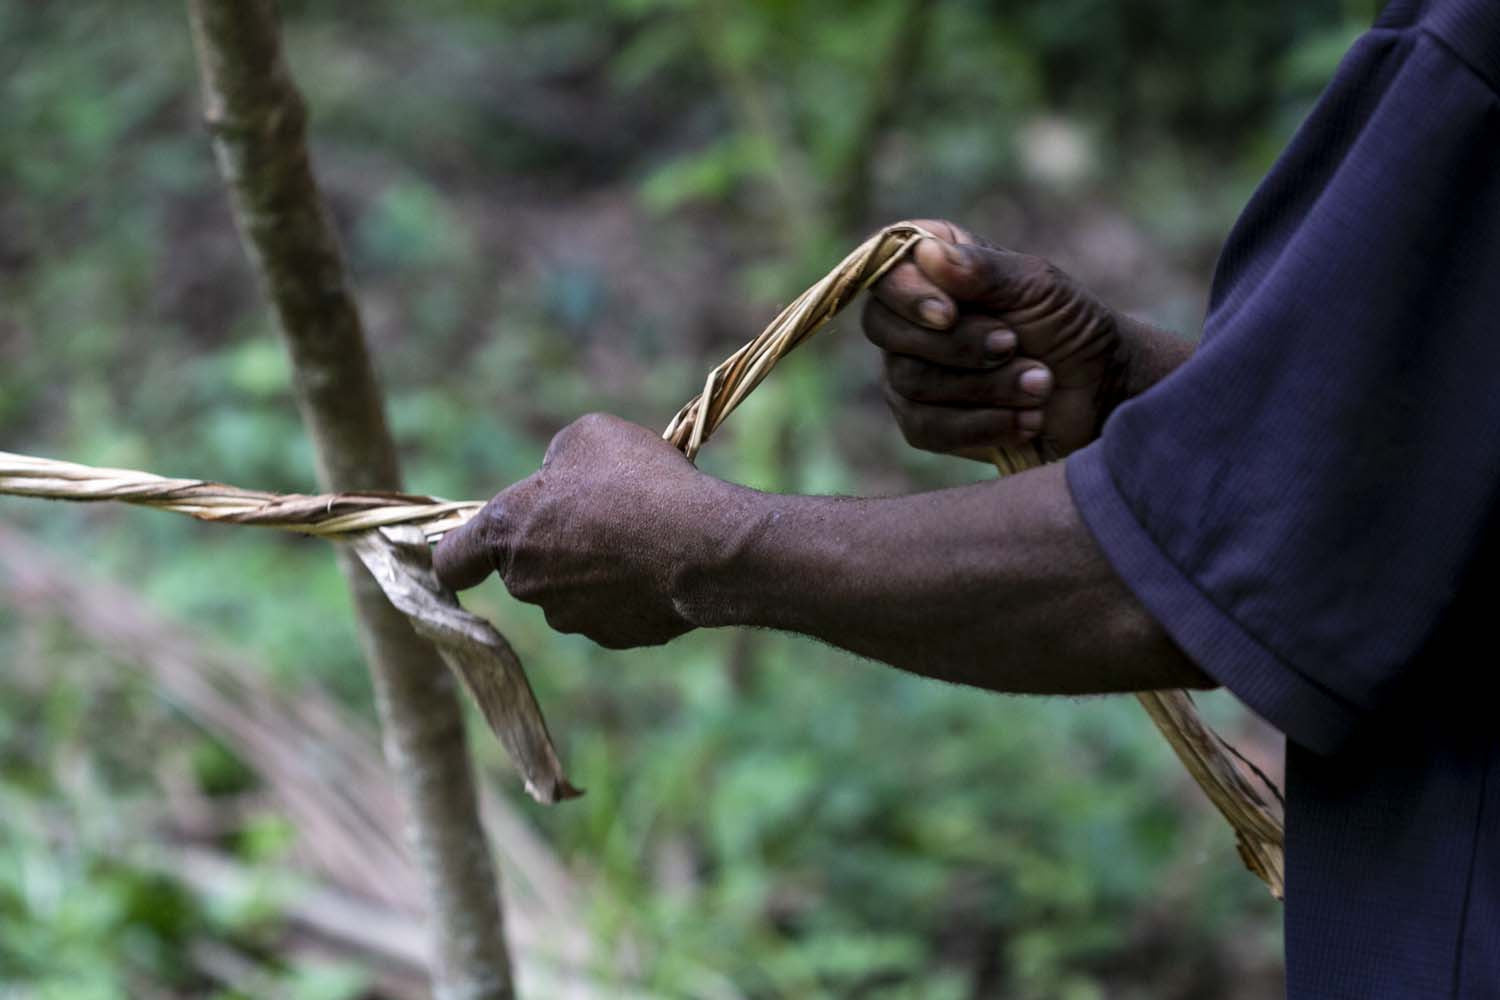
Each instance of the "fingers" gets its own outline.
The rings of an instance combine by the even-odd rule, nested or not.
[[[910,322],[937,330],[947,329],[959,312],[952,297],[937,284],[912,260],[908,259],[895,266],[871,290],[872,297],[881,301],[894,313]],[[972,244],[977,240],[964,229],[944,220],[922,219],[914,220],[914,224],[949,244]]]
[[[443,584],[456,591],[474,587],[510,560],[510,517],[505,516],[508,505],[525,510],[531,489],[540,482],[541,471],[497,494],[469,521],[444,535],[432,552],[434,570]],[[577,460],[589,461],[598,445],[595,439],[608,435],[612,430],[634,426],[606,414],[590,413],[574,421],[557,432],[550,441],[540,466],[543,473],[564,453]]]
[[[887,398],[905,440],[914,447],[934,452],[951,453],[1003,445],[1019,445],[1034,438],[1042,426],[1043,414],[1040,409],[988,408],[964,408],[915,403],[887,388]]]
[[[874,297],[866,300],[862,325],[868,339],[886,352],[914,357],[949,367],[977,369],[991,369],[1010,360],[1016,351],[1018,338],[1008,326],[992,317],[979,314],[962,315],[950,330],[937,331],[911,323]]]
[[[1046,296],[1058,284],[1056,271],[1045,259],[988,246],[963,229],[941,220],[922,220],[917,223],[936,237],[918,241],[911,258],[897,265],[871,289],[872,296],[897,315],[912,323],[936,330],[948,329],[965,305],[980,304],[996,309],[1022,308]]]
[[[957,302],[982,304],[1000,310],[1024,307],[1042,298],[1059,283],[1057,270],[1043,258],[1002,249],[928,239],[918,243],[913,254],[915,264],[929,282]]]
[[[872,299],[881,302],[892,312],[908,322],[934,330],[946,330],[957,316],[957,307],[953,299],[939,287],[911,260],[905,260],[897,265],[871,288]]]
[[[571,509],[607,520],[607,510],[601,515],[598,482],[607,482],[611,468],[658,478],[696,472],[682,454],[648,429],[607,414],[591,413],[579,418],[560,430],[549,444],[539,472],[510,486],[490,500],[472,520],[446,534],[433,551],[434,568],[440,580],[455,591],[475,586],[497,569],[515,597],[528,599],[516,590],[525,591],[533,582],[527,572],[520,572],[520,562],[529,563],[540,542],[535,536],[539,513],[548,509],[550,501],[573,503]],[[550,492],[544,488],[544,482],[553,485]],[[596,498],[592,506],[584,498]]]
[[[897,396],[910,402],[951,407],[999,407],[1029,409],[1044,405],[1053,387],[1053,376],[1046,366],[1031,360],[1015,360],[992,371],[975,371],[941,366],[907,356],[886,354],[884,358],[886,383]]]
[[[601,619],[597,600],[585,600],[574,602],[553,602],[542,605],[546,622],[552,630],[562,634],[582,634],[605,649],[618,650],[661,645],[692,630],[691,626],[679,618],[666,615],[648,614],[622,621]]]

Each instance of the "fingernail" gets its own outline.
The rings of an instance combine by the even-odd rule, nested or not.
[[[947,304],[938,298],[926,298],[918,305],[918,314],[926,325],[936,328],[946,327],[949,321],[949,310]]]
[[[985,359],[991,362],[1002,362],[1009,359],[1018,344],[1015,334],[1008,330],[995,330],[987,334],[984,340],[983,347]]]
[[[1017,418],[1017,423],[1021,430],[1025,432],[1034,433],[1040,430],[1043,422],[1043,413],[1038,410],[1027,410],[1020,413]]]
[[[1020,375],[1019,382],[1021,389],[1032,396],[1039,398],[1044,397],[1050,389],[1052,384],[1052,376],[1048,370],[1041,368],[1034,368],[1026,371]]]

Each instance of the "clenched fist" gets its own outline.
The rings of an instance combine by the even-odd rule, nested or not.
[[[1047,260],[989,246],[950,222],[924,221],[918,224],[940,238],[919,241],[911,259],[897,266],[873,287],[862,318],[865,335],[884,352],[885,394],[907,442],[925,450],[984,457],[994,445],[1018,445],[1041,436],[1059,456],[1076,450],[1095,438],[1113,402],[1110,395],[1122,377],[1120,322],[1115,313]]]
[[[514,598],[543,607],[548,622],[556,631],[582,633],[609,649],[661,644],[694,628],[675,603],[682,575],[708,563],[722,543],[722,529],[714,518],[733,504],[718,494],[729,486],[698,471],[675,449],[650,430],[605,414],[591,414],[572,423],[553,438],[540,471],[497,494],[472,520],[445,536],[434,551],[434,567],[444,583],[455,589],[469,588],[496,571]]]

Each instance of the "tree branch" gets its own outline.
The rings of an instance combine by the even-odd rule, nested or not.
[[[835,195],[833,211],[834,227],[843,235],[853,235],[864,231],[873,198],[872,166],[875,161],[879,140],[895,119],[905,92],[918,71],[929,33],[933,0],[906,0],[883,53],[870,80],[865,102],[859,109],[837,169],[831,175],[839,186]]]
[[[315,446],[320,483],[330,491],[400,490],[396,452],[331,223],[315,181],[306,146],[306,110],[282,57],[278,26],[271,0],[188,0],[203,87],[205,114],[219,167],[232,195],[237,223],[275,310],[292,361],[298,407]],[[349,552],[339,562],[353,593],[363,648],[374,679],[386,753],[408,812],[409,835],[425,885],[434,939],[433,992],[445,1000],[490,1000],[514,996],[502,924],[497,879],[480,824],[461,711],[453,679]]]

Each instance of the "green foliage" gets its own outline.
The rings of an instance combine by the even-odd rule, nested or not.
[[[45,621],[33,621],[23,649],[12,629],[0,629],[0,655],[12,668],[0,676],[0,870],[0,994],[63,1000],[111,1000],[139,996],[144,985],[186,996],[218,995],[188,956],[208,941],[244,953],[246,964],[257,967],[267,995],[323,1000],[351,1000],[363,991],[363,975],[326,962],[276,959],[271,949],[281,931],[275,867],[263,868],[264,883],[245,897],[209,903],[175,878],[167,854],[148,845],[148,830],[140,823],[154,795],[152,769],[161,766],[161,745],[172,745],[191,761],[199,792],[211,796],[242,792],[252,780],[244,765],[216,744],[188,734],[165,706],[107,654],[80,645]],[[238,854],[251,865],[275,861],[290,835],[281,819],[253,819],[241,834]]]
[[[385,0],[357,5],[283,4],[293,66],[313,113],[314,154],[345,244],[411,489],[479,498],[534,471],[551,432],[590,408],[661,426],[712,365],[841,254],[852,235],[899,215],[950,215],[1003,242],[1057,255],[1087,245],[1098,219],[1127,228],[1152,266],[1102,272],[1100,292],[1151,315],[1196,323],[1211,257],[1228,222],[1371,10],[1369,3],[1032,0],[1002,9],[970,0],[720,4],[662,0],[448,0],[419,7]],[[534,817],[587,883],[595,934],[630,936],[652,990],[689,995],[695,968],[712,967],[752,997],[1178,997],[1227,994],[1231,981],[1275,980],[1277,914],[1132,704],[997,698],[904,676],[786,636],[708,634],[625,655],[556,635],[491,584],[469,599],[513,637],[587,797]],[[7,449],[287,490],[312,489],[311,455],[291,403],[286,362],[243,258],[199,123],[190,47],[178,5],[0,2],[0,57],[12,70],[0,147],[0,416]],[[157,795],[156,738],[169,730],[196,787],[209,797],[254,792],[254,765],[183,729],[150,692],[123,682],[111,655],[0,607],[0,655],[45,650],[45,680],[0,670],[0,987],[19,982],[39,996],[127,996],[132,977],[188,995],[212,995],[187,953],[203,934],[257,956],[276,996],[358,996],[359,975],[276,960],[277,879],[297,832],[264,815],[231,832],[225,846],[267,877],[251,898],[212,907],[134,852],[121,817]],[[134,511],[6,502],[3,513],[52,545],[268,662],[282,679],[319,684],[368,715],[370,699],[340,578],[325,544]],[[702,457],[711,472],[768,489],[880,493],[974,481],[987,469],[906,450],[882,412],[871,359],[852,324],[786,362]],[[1033,124],[1060,123],[1087,161],[1066,181],[1037,166]],[[899,54],[912,23],[922,32],[909,70]],[[501,771],[499,748],[476,740],[483,761]]]

